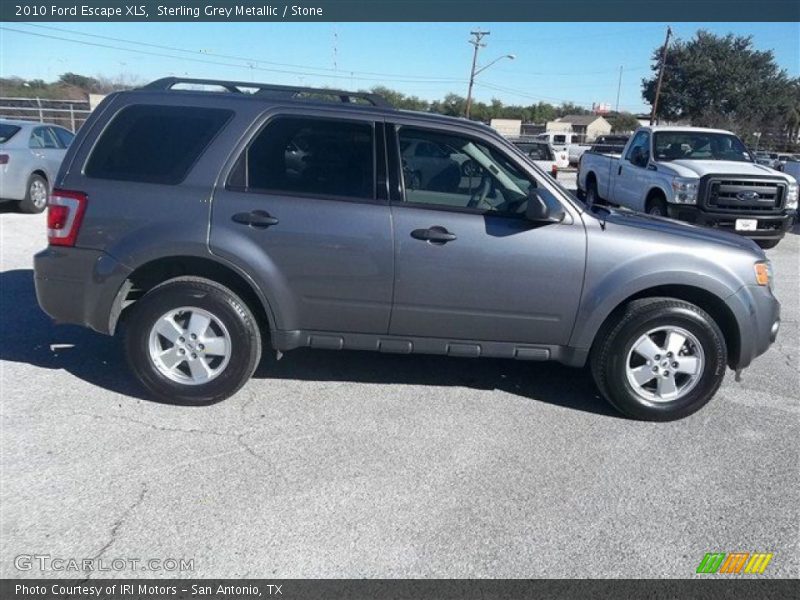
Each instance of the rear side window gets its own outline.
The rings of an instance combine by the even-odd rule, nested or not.
[[[267,124],[256,136],[239,158],[228,180],[228,187],[248,191],[287,193],[307,196],[373,199],[375,194],[375,170],[373,126],[369,123],[316,118],[278,117]]]
[[[210,142],[232,115],[232,110],[177,106],[133,105],[120,111],[103,133],[92,152],[85,169],[87,177],[164,184],[177,184],[185,178],[189,170]]]
[[[74,134],[66,129],[55,127],[53,130],[57,137],[63,148],[68,148],[71,144],[74,138]]]
[[[5,124],[0,123],[0,144],[4,143],[11,139],[21,128],[17,126]]]
[[[60,145],[51,128],[47,127],[39,127],[34,129],[29,140],[29,147],[37,149],[59,149]]]

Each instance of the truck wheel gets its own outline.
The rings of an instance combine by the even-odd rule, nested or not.
[[[261,340],[258,324],[248,306],[229,289],[210,280],[194,277],[178,277],[156,286],[134,304],[127,325],[125,345],[129,364],[142,385],[157,399],[170,403],[204,405],[220,401],[236,393],[252,375],[260,360]]]
[[[727,350],[723,334],[714,320],[704,311],[694,304],[669,298],[648,298],[634,301],[623,308],[620,314],[603,326],[596,339],[590,359],[592,375],[602,395],[621,412],[631,418],[652,421],[670,421],[685,417],[697,411],[710,401],[722,382],[727,365]]]
[[[586,193],[585,191],[586,203],[588,205],[601,204],[605,203],[599,195],[597,187],[597,183],[594,177],[588,177],[586,183]]]
[[[19,202],[19,208],[21,212],[28,213],[40,213],[46,208],[49,192],[49,187],[45,178],[37,174],[32,174],[28,180],[25,198]]]
[[[654,216],[659,216],[664,217],[668,216],[667,208],[666,203],[664,199],[660,197],[653,197],[648,201],[647,206],[647,213]]]
[[[777,239],[775,240],[757,240],[757,244],[763,249],[770,249],[776,247],[781,240]]]

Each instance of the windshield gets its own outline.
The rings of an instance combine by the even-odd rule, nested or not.
[[[11,139],[21,128],[17,126],[6,124],[0,124],[0,144],[4,143]]]
[[[541,143],[523,143],[525,142],[515,144],[521,151],[534,161],[550,161],[554,159],[553,154],[549,146],[549,145]]]
[[[730,134],[695,131],[675,131],[673,132],[656,132],[654,136],[654,149],[655,159],[659,161],[684,160],[711,160],[752,162],[751,155],[739,138]]]

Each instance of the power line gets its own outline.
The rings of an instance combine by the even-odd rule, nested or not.
[[[384,77],[397,77],[410,80],[415,79],[441,82],[446,81],[463,82],[463,79],[434,77],[417,75],[363,71],[340,68],[329,68],[270,61],[257,58],[225,54],[201,50],[193,50],[172,46],[143,42],[108,36],[87,33],[69,29],[30,23],[24,23],[27,26],[98,39],[159,49],[196,55],[210,56],[219,58],[237,60],[249,63],[256,63],[315,71],[323,71],[338,74],[345,72],[361,75],[370,75]],[[64,38],[70,41],[81,43],[81,40],[71,40]],[[303,73],[303,75],[311,75],[315,73]]]

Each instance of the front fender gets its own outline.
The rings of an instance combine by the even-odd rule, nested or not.
[[[665,286],[680,286],[697,289],[712,294],[723,302],[743,286],[742,269],[752,270],[752,257],[744,253],[730,252],[724,247],[685,240],[672,240],[667,237],[609,223],[604,231],[594,223],[588,227],[588,251],[586,275],[583,294],[570,341],[570,346],[581,349],[590,349],[599,328],[613,311],[633,296],[654,288]]]

